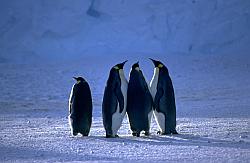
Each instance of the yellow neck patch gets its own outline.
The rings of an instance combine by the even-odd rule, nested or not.
[[[119,67],[117,66],[112,67],[117,70],[119,70]]]
[[[140,70],[139,67],[136,67],[135,70],[138,71]]]
[[[77,81],[77,85],[78,84],[82,81]]]
[[[159,64],[158,67],[158,68],[162,68],[163,66],[163,64]]]

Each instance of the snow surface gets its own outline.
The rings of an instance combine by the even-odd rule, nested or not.
[[[0,64],[1,76],[1,96],[0,106],[1,110],[0,121],[0,161],[7,162],[21,162],[88,161],[116,161],[123,162],[127,161],[160,162],[172,161],[203,162],[248,162],[250,158],[250,143],[249,110],[250,88],[248,79],[250,74],[249,60],[242,60],[213,57],[204,58],[200,57],[189,56],[178,58],[170,58],[163,61],[168,65],[176,91],[177,111],[177,131],[181,134],[174,136],[160,136],[155,134],[158,130],[155,120],[152,121],[151,136],[136,138],[131,136],[127,119],[124,120],[121,128],[118,132],[121,138],[106,139],[101,116],[101,102],[105,83],[108,76],[109,65],[113,65],[117,62],[107,60],[99,63],[95,66],[87,60],[71,62],[33,64],[14,64],[4,63]],[[84,138],[80,136],[74,137],[70,136],[70,128],[67,120],[68,110],[67,105],[70,89],[74,82],[72,76],[77,74],[85,76],[89,82],[92,90],[94,107],[93,114],[93,123],[89,137]],[[153,73],[153,65],[150,60],[142,60],[145,66],[141,68],[148,79]],[[130,61],[126,65],[125,73],[128,77],[129,68],[134,61]]]
[[[22,0],[0,0],[0,107],[0,162],[132,162],[136,161],[141,162],[250,162],[250,86],[249,82],[250,70],[250,31],[250,1],[246,0],[147,0],[108,0],[104,1],[76,0],[72,1],[62,0]],[[125,65],[125,74],[127,78],[132,64],[138,61],[147,81],[151,80],[154,67],[148,57],[161,60],[169,68],[176,94],[177,116],[177,131],[181,134],[172,136],[160,136],[156,134],[158,130],[156,120],[152,121],[150,137],[131,137],[128,121],[126,116],[118,133],[120,138],[106,139],[101,114],[101,107],[104,88],[110,68],[117,63],[129,60]],[[68,114],[68,100],[71,88],[74,83],[72,77],[79,75],[84,76],[91,86],[93,101],[93,123],[89,137],[71,137],[67,118]]]

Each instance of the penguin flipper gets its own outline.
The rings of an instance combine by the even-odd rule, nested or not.
[[[158,90],[155,96],[155,98],[153,104],[156,111],[159,112],[159,104],[160,100],[164,93],[163,89],[162,88]]]
[[[119,108],[121,109],[119,111],[121,114],[124,108],[124,98],[121,90],[118,86],[118,84],[115,89],[115,94],[119,104]]]
[[[72,110],[72,103],[70,103],[69,106],[69,114],[71,114]]]

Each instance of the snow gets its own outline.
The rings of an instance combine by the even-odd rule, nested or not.
[[[104,131],[101,122],[101,118],[94,118],[93,126],[89,137],[84,138],[79,136],[75,138],[71,137],[65,118],[29,118],[30,124],[23,118],[13,118],[5,121],[2,125],[7,127],[1,131],[2,138],[1,151],[1,161],[19,161],[23,162],[38,161],[48,162],[61,161],[136,161],[156,162],[177,161],[206,162],[210,161],[217,162],[229,161],[234,162],[240,161],[246,163],[249,158],[249,143],[245,142],[250,138],[240,138],[239,135],[247,135],[248,119],[222,119],[224,118],[212,119],[212,124],[210,119],[201,119],[197,118],[191,119],[182,118],[178,119],[181,124],[179,127],[182,134],[178,136],[161,136],[153,135],[149,137],[145,137],[137,138],[127,135],[127,121],[123,126],[121,131],[120,138],[109,139],[103,138]],[[11,126],[12,129],[6,129]],[[14,130],[16,134],[13,134]]]
[[[11,1],[4,0],[0,2],[0,102],[0,162],[150,162],[250,162],[250,87],[249,83],[250,69],[249,43],[250,35],[250,2],[246,0],[185,0],[181,1],[175,0],[164,1],[144,0],[133,1],[129,0],[108,0],[104,2],[99,0],[52,1],[36,0]],[[177,131],[181,134],[164,136],[155,134],[158,130],[157,123],[153,117],[150,137],[132,137],[129,128],[128,120],[126,115],[121,128],[118,132],[119,138],[106,139],[101,115],[101,106],[104,89],[110,68],[114,65],[128,59],[124,69],[124,73],[127,79],[132,64],[138,61],[147,81],[150,81],[153,75],[154,67],[148,57],[161,60],[169,69],[176,95],[177,115]],[[93,122],[89,137],[72,137],[67,119],[68,113],[68,100],[72,86],[75,82],[72,77],[82,75],[89,83],[93,98]]]
[[[179,58],[175,57],[164,61],[168,66],[176,90],[177,112],[177,131],[181,134],[176,136],[161,136],[156,134],[158,128],[155,120],[152,121],[151,130],[151,136],[137,138],[131,136],[128,121],[126,117],[121,128],[118,132],[121,138],[106,139],[101,116],[101,102],[105,83],[107,79],[109,70],[116,62],[107,60],[101,61],[95,66],[91,63],[83,61],[34,64],[14,64],[4,63],[0,64],[1,74],[1,98],[0,133],[1,137],[0,150],[0,161],[7,162],[15,161],[19,162],[90,161],[114,161],[125,162],[129,161],[150,162],[182,161],[191,162],[248,162],[250,155],[249,101],[249,90],[248,79],[250,74],[249,67],[249,60],[242,60],[222,58],[216,56],[207,58],[188,56]],[[68,99],[73,81],[72,76],[76,74],[83,75],[88,81],[92,90],[94,107],[93,114],[93,123],[89,137],[84,138],[80,136],[71,137],[67,118],[68,112]],[[142,60],[145,66],[140,68],[145,72],[147,79],[152,76],[154,67],[150,60]],[[135,62],[130,60],[125,66],[125,75],[128,76],[130,66]]]

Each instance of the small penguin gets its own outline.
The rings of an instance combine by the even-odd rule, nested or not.
[[[111,68],[104,92],[104,95],[102,105],[102,110],[103,124],[106,131],[106,138],[111,138],[118,137],[117,133],[121,125],[126,112],[127,100],[127,93],[128,83],[126,78],[125,77],[123,69],[124,65],[127,61],[124,62],[119,64],[118,64]]]
[[[86,80],[81,77],[72,77],[76,80],[76,84],[73,85],[70,96],[69,101],[69,123],[71,128],[71,132],[73,136],[76,136],[79,132],[83,136],[88,136],[90,129],[92,121],[92,100],[90,88]]]
[[[176,130],[176,111],[175,96],[171,78],[170,79],[169,73],[167,68],[164,64],[159,61],[154,60],[150,58],[150,59],[153,63],[155,67],[154,70],[154,74],[150,83],[150,87],[152,95],[154,102],[154,114],[158,125],[161,131],[158,131],[158,134],[166,135],[167,134],[178,134]]]
[[[151,119],[153,111],[152,110],[153,103],[152,96],[151,96],[147,82],[146,82],[142,72],[139,67],[139,61],[132,66],[132,68],[130,74],[128,86],[128,92],[127,97],[128,95],[127,108],[127,112],[129,120],[130,126],[131,132],[132,130],[132,135],[135,136],[139,137],[141,131],[145,131],[145,135],[148,136],[149,134]]]

